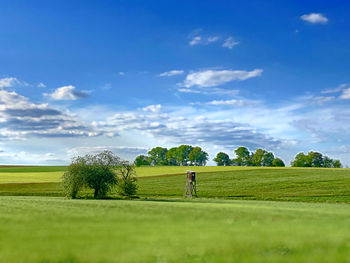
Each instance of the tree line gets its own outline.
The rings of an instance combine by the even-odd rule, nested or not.
[[[341,168],[342,166],[340,160],[332,159],[327,156],[322,154],[322,153],[311,151],[309,151],[307,155],[302,152],[298,153],[295,157],[294,161],[291,162],[291,166],[294,167],[316,167],[335,168]]]
[[[229,155],[223,152],[219,152],[214,159],[214,160],[218,166],[267,166],[284,167],[285,165],[282,159],[275,157],[273,153],[260,148],[254,152],[250,152],[246,147],[239,147],[233,151],[235,152],[236,158],[230,159]]]
[[[201,166],[205,165],[208,160],[208,155],[201,147],[188,145],[181,145],[178,147],[174,147],[169,149],[162,147],[156,147],[148,151],[147,155],[138,155],[133,163],[137,166],[193,166],[191,165]],[[219,152],[213,160],[219,166],[247,166],[270,167],[284,167],[285,165],[284,161],[280,158],[275,156],[272,152],[259,148],[252,152],[247,148],[242,146],[234,149],[235,158],[231,159],[227,153]],[[297,154],[291,164],[292,167],[314,167],[337,168],[343,167],[340,161],[332,159],[321,153],[313,151],[309,151],[308,154],[300,153]]]
[[[181,146],[168,149],[163,147],[156,147],[150,150],[147,155],[141,155],[137,156],[134,162],[135,166],[150,166],[148,165],[157,166],[193,166],[191,165],[201,166],[205,165],[208,160],[208,154],[199,147],[198,146],[194,147],[190,145],[181,145]]]

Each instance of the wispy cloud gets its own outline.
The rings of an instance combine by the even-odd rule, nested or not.
[[[323,104],[334,100],[337,98],[334,96],[315,96],[317,97],[313,97],[313,101],[317,103],[318,104]]]
[[[328,20],[329,19],[322,14],[320,13],[311,13],[309,14],[305,14],[300,17],[303,20],[309,23],[314,24],[327,24]]]
[[[42,82],[41,82],[36,86],[39,88],[44,88],[47,86]]]
[[[172,70],[170,71],[164,72],[158,75],[160,77],[169,77],[171,76],[184,74],[184,71],[182,70]]]
[[[187,75],[185,81],[180,85],[184,87],[189,88],[194,86],[205,87],[213,87],[221,85],[230,82],[234,80],[245,80],[251,78],[257,77],[262,75],[263,69],[256,69],[251,71],[239,70],[208,70],[196,72],[191,73]]]
[[[25,82],[18,79],[14,77],[6,77],[8,78],[4,78],[0,79],[0,88],[8,88],[16,86],[25,86],[29,85]]]
[[[147,112],[151,112],[155,113],[160,111],[162,107],[160,104],[156,104],[158,105],[150,105],[142,108],[142,110]]]
[[[43,94],[46,96],[50,96],[52,99],[57,100],[75,100],[85,98],[88,96],[88,92],[84,91],[77,91],[75,87],[76,86],[69,85],[68,86],[64,86],[56,89],[53,93],[49,94]]]
[[[350,99],[350,88],[345,89],[343,90],[341,95],[340,98],[343,99]]]
[[[321,93],[326,94],[332,93],[336,93],[341,91],[346,88],[350,87],[350,85],[345,83],[342,84],[335,88],[331,89],[329,89],[321,91]]]
[[[206,103],[207,105],[222,106],[236,106],[234,107],[250,106],[256,105],[260,102],[251,100],[236,99],[232,99],[230,100],[214,100]]]
[[[201,45],[207,45],[215,42],[219,40],[221,38],[217,36],[207,36],[197,35],[193,37],[192,37],[190,41],[189,40],[189,44],[190,46]]]
[[[239,44],[239,41],[236,41],[232,38],[234,37],[230,37],[226,39],[225,38],[224,44],[223,42],[222,47],[229,48],[227,49],[231,49],[235,46]]]
[[[179,88],[178,91],[182,93],[191,93],[195,94],[212,95],[232,96],[236,96],[239,92],[239,90],[235,89],[214,88],[213,88],[191,87],[193,88]]]

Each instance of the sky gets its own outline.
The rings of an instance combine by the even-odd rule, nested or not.
[[[350,165],[350,17],[350,2],[337,0],[327,1],[276,0],[266,1],[171,1],[88,1],[0,0],[0,164],[39,164],[43,165],[66,164],[76,155],[99,152],[106,149],[113,151],[124,159],[130,160],[156,146],[171,147],[186,144],[203,147],[212,161],[218,151],[223,151],[234,157],[234,149],[242,145],[252,150],[263,148],[273,152],[288,164],[298,152],[313,150],[341,160],[344,165]]]

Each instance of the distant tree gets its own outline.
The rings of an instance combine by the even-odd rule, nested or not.
[[[335,167],[333,168],[338,168],[342,167],[342,165],[339,160],[334,160],[330,158],[327,156],[323,156],[322,153],[311,151],[310,150],[306,156],[303,152],[296,154],[294,161],[291,162],[291,165],[295,167],[321,167],[330,168]]]
[[[325,168],[332,168],[333,166],[333,160],[327,156],[324,156],[323,159],[323,164]]]
[[[137,186],[136,182],[137,180],[136,175],[135,166],[126,161],[122,161],[116,168],[116,172],[119,180],[117,186],[120,194],[124,196],[131,196],[135,195],[137,190]]]
[[[152,149],[148,152],[148,154],[152,165],[156,166],[163,165],[167,165],[167,161],[166,154],[168,150],[167,149],[167,148],[160,147],[156,147]]]
[[[87,155],[80,157],[73,158],[72,164],[68,166],[67,171],[63,176],[63,185],[66,195],[72,198],[76,198],[79,191],[82,187],[92,188],[94,191],[94,198],[101,198],[105,197],[108,192],[117,184],[117,178],[114,170],[120,163],[120,158],[112,153],[111,151],[105,151],[95,155]]]
[[[333,167],[336,168],[341,168],[342,166],[341,162],[339,161],[341,160],[334,160],[333,163]]]
[[[306,155],[302,152],[299,152],[295,157],[294,161],[291,162],[291,165],[294,167],[311,167],[311,162],[308,156]]]
[[[214,161],[217,163],[217,166],[227,166],[231,165],[231,161],[228,154],[227,154],[223,152],[219,152],[213,160]]]
[[[135,158],[134,165],[138,167],[143,166],[149,166],[151,164],[150,159],[148,156],[142,155],[140,155]]]
[[[189,160],[191,165],[201,166],[205,165],[208,159],[208,154],[199,147],[193,147],[191,151],[188,156],[188,160]]]
[[[263,157],[262,166],[267,167],[273,166],[273,162],[275,158],[273,153],[271,152],[265,152],[264,156]]]
[[[177,159],[177,163],[180,165],[185,166],[189,164],[189,155],[193,148],[192,146],[188,145],[182,145],[177,148],[177,155],[176,153]]]
[[[232,161],[239,166],[248,166],[252,165],[252,157],[249,151],[246,147],[238,147],[234,152],[236,156],[236,158]]]
[[[272,166],[279,167],[284,167],[285,165],[282,159],[278,158],[275,158],[272,163]]]
[[[264,158],[267,153],[268,152],[260,148],[258,149],[257,149],[253,155],[252,162],[253,165],[256,166],[263,166],[263,164]]]
[[[308,159],[308,163],[310,163],[310,166],[313,167],[324,167],[323,156],[322,154],[318,152],[310,151],[307,156]]]
[[[177,159],[178,161],[177,154],[177,147],[172,147],[174,148],[171,148],[167,151],[166,156],[168,165],[174,166],[179,165]]]

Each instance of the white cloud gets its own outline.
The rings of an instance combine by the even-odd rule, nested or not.
[[[229,100],[215,100],[205,103],[209,105],[222,106],[234,106],[239,107],[253,105],[255,105],[259,102],[255,101],[248,100],[236,99],[233,99]]]
[[[7,77],[9,78],[4,78],[0,79],[0,88],[7,88],[12,87],[18,85],[27,85],[26,83],[21,81],[16,78],[12,77]]]
[[[221,38],[217,36],[209,36],[203,37],[205,36],[196,35],[198,36],[195,36],[190,40],[189,45],[192,46],[201,44],[202,45],[207,45],[215,42],[219,40]]]
[[[159,104],[155,105],[150,105],[141,109],[144,111],[146,111],[155,113],[160,111],[161,109],[161,105]]]
[[[236,96],[239,92],[239,90],[235,89],[231,90],[233,89],[216,88],[210,87],[212,88],[207,88],[199,87],[201,88],[195,87],[197,88],[179,88],[178,91],[182,93],[191,93],[195,94],[212,95],[231,96]]]
[[[219,37],[217,36],[211,36],[213,37],[208,37],[207,40],[208,44],[209,43],[215,42],[219,40]]]
[[[331,89],[329,89],[321,91],[321,93],[326,94],[332,93],[336,93],[341,91],[346,88],[350,87],[350,85],[346,83],[344,83],[335,88]]]
[[[201,43],[202,37],[200,36],[195,36],[189,43],[189,45],[193,46]]]
[[[262,69],[256,69],[251,71],[239,70],[207,70],[198,72],[194,72],[187,75],[185,80],[182,86],[189,88],[194,86],[205,87],[212,87],[224,84],[225,83],[230,82],[234,80],[245,80],[251,78],[257,77],[261,75],[263,71]]]
[[[160,77],[168,77],[176,75],[180,75],[184,73],[184,71],[182,70],[173,70],[165,72],[164,72],[158,75]]]
[[[313,97],[313,101],[317,103],[318,104],[323,104],[327,102],[329,102],[335,100],[335,97],[333,96],[316,96],[318,97]]]
[[[301,19],[307,22],[314,24],[326,24],[328,22],[328,18],[323,15],[319,13],[311,13],[309,14],[305,14],[301,16]]]
[[[88,93],[84,91],[77,91],[74,86],[70,85],[66,86],[64,86],[56,89],[53,93],[49,94],[45,94],[43,95],[50,96],[52,99],[57,100],[75,100],[87,97],[88,95]]]
[[[234,38],[230,37],[228,38],[224,41],[224,42],[222,46],[223,47],[230,49],[231,49],[235,46],[239,44],[239,42],[232,39]]]
[[[195,114],[189,115],[185,106],[180,109],[172,109],[168,115],[161,112],[141,114],[138,112],[132,112],[116,113],[105,121],[96,124],[103,133],[117,133],[121,136],[137,131],[143,136],[145,141],[149,140],[146,135],[154,139],[159,143],[162,141],[167,141],[176,144],[187,143],[197,145],[205,145],[203,144],[218,145],[228,147],[232,147],[235,145],[245,145],[249,147],[262,147],[273,148],[278,146],[282,142],[267,135],[247,124],[237,122],[231,119],[213,119],[202,114],[194,108],[189,109]]]
[[[74,116],[68,112],[62,112],[61,110],[50,107],[46,104],[38,104],[30,102],[28,98],[22,96],[15,92],[11,92],[4,90],[0,90],[0,138],[17,139],[24,139],[29,136],[50,137],[64,137],[87,136],[94,136],[99,134],[89,126],[84,124]]]
[[[119,76],[120,74],[121,76],[125,75],[125,72],[119,72]]]
[[[342,99],[350,99],[350,88],[346,88],[348,89],[344,89],[342,92],[342,95],[339,97]]]
[[[40,88],[44,88],[47,86],[43,83],[41,82],[36,86]]]

